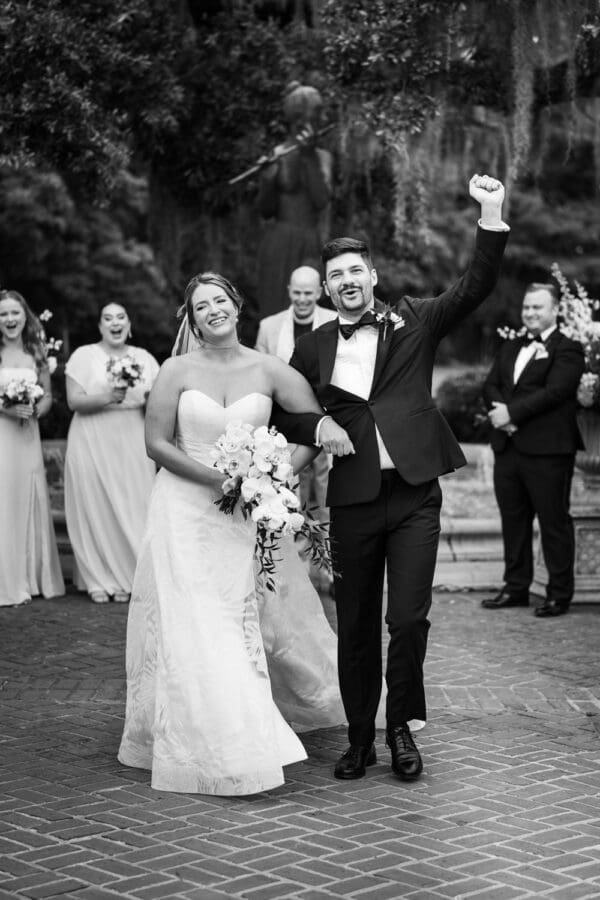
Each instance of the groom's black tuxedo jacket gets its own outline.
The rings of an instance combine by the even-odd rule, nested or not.
[[[327,503],[331,507],[371,501],[380,491],[381,475],[375,425],[378,429],[397,471],[409,484],[421,484],[465,464],[465,458],[444,417],[435,407],[431,394],[432,373],[436,346],[446,333],[484,300],[494,286],[508,232],[493,232],[478,228],[475,251],[467,271],[454,285],[437,297],[425,300],[405,297],[393,305],[393,312],[403,320],[402,327],[389,323],[385,336],[380,326],[374,375],[369,398],[365,399],[330,384],[335,361],[338,338],[338,320],[333,320],[299,339],[290,363],[307,378],[324,410],[346,429],[354,445],[355,455],[334,458],[329,480]],[[312,444],[319,415],[308,414],[298,417],[276,409],[273,421],[295,443]],[[376,310],[382,311],[381,304],[376,303]]]
[[[578,384],[585,367],[581,343],[569,339],[557,329],[545,341],[546,356],[530,359],[515,385],[514,378],[514,366],[523,341],[518,339],[505,341],[496,356],[483,388],[483,397],[489,409],[494,400],[506,404],[511,418],[518,430],[509,438],[503,430],[493,429],[491,443],[494,452],[502,452],[509,443],[522,453],[533,455],[560,454],[574,454],[577,449],[584,449],[576,421],[576,394]]]

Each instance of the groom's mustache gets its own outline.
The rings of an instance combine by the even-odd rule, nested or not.
[[[363,289],[358,285],[345,285],[340,289],[340,293],[352,292],[357,290],[361,291]]]

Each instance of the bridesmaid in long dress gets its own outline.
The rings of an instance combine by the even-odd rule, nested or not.
[[[49,370],[39,322],[22,296],[15,291],[0,291],[0,393],[4,392],[10,382],[17,378],[42,387],[45,393],[37,403],[0,406],[0,535],[0,606],[17,606],[29,602],[33,596],[51,597],[64,594],[64,590],[45,477],[38,421],[51,408],[52,400]]]
[[[128,602],[155,472],[154,463],[147,457],[144,442],[144,414],[146,399],[158,371],[158,363],[147,350],[127,344],[132,330],[129,318],[122,304],[111,302],[101,309],[99,327],[101,338],[98,343],[82,346],[72,354],[66,365],[68,405],[75,412],[69,430],[65,466],[65,508],[67,527],[75,558],[77,587],[86,590],[95,603],[107,603],[111,595],[116,602]],[[141,380],[132,387],[116,386],[107,369],[110,359],[121,361],[127,358],[141,365]]]

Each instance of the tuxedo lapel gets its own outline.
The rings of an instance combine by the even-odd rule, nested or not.
[[[336,319],[327,323],[316,331],[319,366],[320,383],[323,388],[330,383],[335,363],[336,354],[338,339],[338,321]]]
[[[515,388],[514,373],[516,360],[522,346],[522,342],[519,340],[514,340],[509,342],[505,358],[506,362],[506,370],[505,374],[506,380],[513,390]]]
[[[371,388],[371,394],[372,396],[384,368],[391,346],[394,333],[393,325],[390,323],[386,329],[381,324],[378,331],[378,338],[375,363],[372,383]]]

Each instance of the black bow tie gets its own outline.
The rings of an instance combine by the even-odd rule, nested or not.
[[[347,341],[355,331],[365,326],[378,326],[378,322],[373,312],[371,311],[366,311],[356,323],[339,324],[339,331],[342,337]]]
[[[523,346],[529,346],[532,342],[544,343],[540,335],[533,335],[528,333],[522,337]]]

